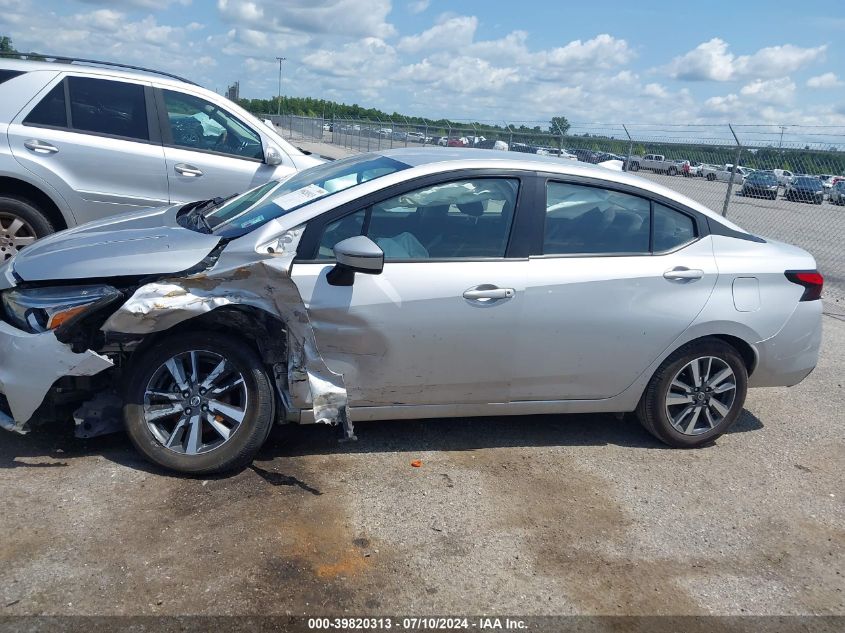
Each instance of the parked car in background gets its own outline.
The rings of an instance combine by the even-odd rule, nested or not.
[[[737,166],[735,171],[733,164],[727,164],[720,166],[704,166],[702,169],[702,174],[707,180],[712,181],[718,180],[728,182],[733,178],[734,184],[741,184],[750,170],[741,166]]]
[[[291,146],[275,130],[224,97],[173,75],[106,64],[94,65],[69,60],[58,63],[0,58],[0,249],[0,263],[37,239],[61,229],[108,216],[171,203],[181,203],[234,194],[323,162]]]
[[[829,190],[833,185],[835,176],[828,174],[822,174],[817,176],[821,181],[825,190]]]
[[[785,186],[789,184],[796,174],[788,170],[780,169],[773,169],[772,171],[777,178],[780,185]]]
[[[500,151],[508,151],[509,147],[507,143],[500,140],[486,139],[483,141],[481,141],[475,145],[476,148],[481,149],[492,149]]]
[[[741,188],[738,193],[743,196],[768,198],[774,200],[777,198],[779,187],[776,176],[769,172],[759,171],[748,175],[745,179]]]
[[[659,173],[665,173],[672,176],[677,175],[681,171],[678,163],[673,160],[667,160],[664,155],[652,154],[648,154],[642,157],[632,156],[628,162],[628,171],[650,170]]]
[[[731,428],[742,412],[748,387],[795,386],[816,367],[821,340],[823,279],[812,256],[798,247],[754,236],[709,209],[669,189],[622,172],[542,157],[468,149],[452,157],[431,148],[400,149],[345,158],[266,184],[222,204],[165,208],[140,216],[110,219],[52,236],[17,255],[0,273],[0,421],[6,430],[24,432],[57,402],[76,414],[79,426],[98,418],[100,398],[112,403],[136,449],[157,466],[200,476],[244,467],[255,457],[275,423],[334,423],[353,438],[352,421],[464,416],[635,412],[645,429],[665,444],[684,449],[708,445]]]
[[[414,131],[407,133],[407,140],[415,142],[424,144],[432,142],[432,137],[426,135],[420,132]]]
[[[569,152],[575,156],[577,160],[582,162],[589,163],[593,163],[596,153],[595,151],[587,149],[578,148],[569,150]]]
[[[821,180],[813,176],[797,176],[787,185],[784,194],[784,198],[791,201],[806,202],[817,204],[822,204],[824,196],[824,188]]]
[[[829,194],[829,199],[830,203],[839,206],[845,204],[845,179],[839,179],[832,187]]]
[[[447,144],[448,147],[466,147],[470,145],[470,140],[466,137],[459,137],[457,138],[452,138],[448,139]]]

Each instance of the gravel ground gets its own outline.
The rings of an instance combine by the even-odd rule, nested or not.
[[[122,434],[82,442],[55,431],[0,438],[0,532],[0,614],[469,614],[845,614],[845,510],[843,505],[845,321],[825,316],[823,353],[818,369],[797,388],[750,391],[745,413],[733,431],[708,448],[692,451],[666,450],[631,421],[604,415],[517,417],[358,424],[358,443],[338,444],[331,429],[320,426],[280,429],[251,468],[231,477],[201,480],[165,476],[139,460]]]

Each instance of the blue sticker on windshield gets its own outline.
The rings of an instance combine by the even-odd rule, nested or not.
[[[258,216],[250,219],[242,223],[241,223],[240,227],[244,229],[256,224],[264,221],[265,219],[263,215]]]

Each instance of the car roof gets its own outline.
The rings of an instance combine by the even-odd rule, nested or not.
[[[578,161],[565,160],[558,157],[487,149],[431,147],[427,148],[401,148],[382,151],[376,153],[404,163],[412,167],[437,166],[437,171],[446,171],[462,169],[505,169],[552,172],[563,176],[570,175],[592,178],[630,186],[677,201],[732,229],[746,233],[746,230],[729,221],[714,211],[694,200],[674,190],[650,180],[623,171]]]
[[[0,68],[25,72],[29,72],[42,70],[64,72],[71,71],[77,73],[94,75],[112,78],[130,79],[148,81],[154,80],[158,83],[184,87],[188,80],[181,81],[165,74],[161,74],[154,70],[126,69],[110,66],[105,62],[101,65],[83,62],[23,60],[12,58],[0,57]],[[189,84],[193,87],[202,88],[195,84]]]

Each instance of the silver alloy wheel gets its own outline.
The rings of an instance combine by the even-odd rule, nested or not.
[[[144,416],[148,429],[164,447],[177,453],[191,455],[213,451],[229,441],[244,420],[247,413],[247,389],[244,377],[229,361],[219,354],[205,350],[193,350],[174,355],[154,372],[147,385],[144,396]]]
[[[37,238],[34,230],[31,225],[15,214],[8,212],[0,211],[0,264],[13,256],[21,249],[35,242]]]
[[[693,360],[678,371],[671,382],[666,396],[665,407],[668,418],[675,430],[685,435],[697,435],[707,432],[721,424],[733,406],[736,394],[736,377],[730,366],[722,359],[711,356],[704,356]]]

